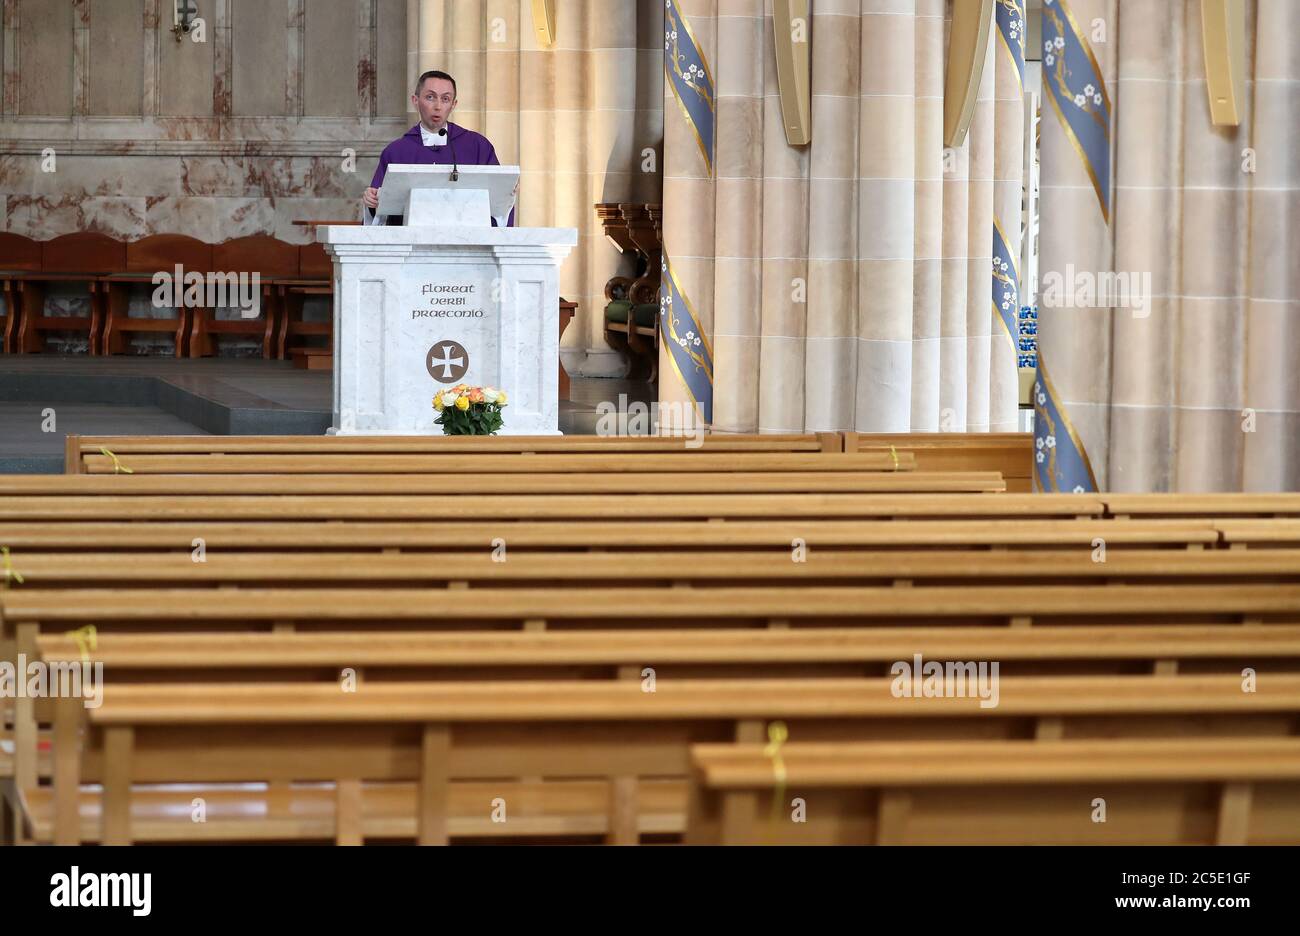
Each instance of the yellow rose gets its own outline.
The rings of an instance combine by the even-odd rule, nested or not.
[[[506,405],[507,400],[507,396],[506,391],[502,390],[498,392],[498,396],[497,403],[502,406]]]
[[[444,407],[441,390],[433,397],[433,407],[440,412]]]
[[[467,395],[460,395],[456,401],[456,408],[463,411],[469,409],[470,402]]]

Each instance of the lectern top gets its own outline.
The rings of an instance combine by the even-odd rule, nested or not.
[[[413,188],[427,188],[470,191],[478,189],[488,191],[490,211],[493,218],[507,218],[514,207],[518,189],[519,171],[518,166],[474,165],[462,166],[457,170],[458,178],[452,182],[453,167],[440,164],[391,164],[388,168],[381,187],[377,215],[404,215],[410,192]]]

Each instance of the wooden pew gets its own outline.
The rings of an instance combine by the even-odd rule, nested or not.
[[[1042,626],[1128,620],[1138,615],[1150,622],[1256,624],[1293,623],[1300,619],[1300,586],[1294,583],[1210,584],[1128,584],[1114,588],[1103,584],[891,587],[807,586],[801,588],[712,585],[700,582],[690,589],[640,584],[539,587],[534,584],[475,588],[237,588],[214,593],[211,589],[10,589],[0,594],[0,614],[21,640],[25,627],[32,633],[77,628],[88,623],[113,631],[142,630],[162,623],[170,630],[259,630],[297,622],[309,629],[381,630],[396,623],[436,630],[566,629],[599,626],[658,628],[700,626],[749,628],[776,625],[860,626],[906,618],[918,624]]]
[[[83,331],[87,334],[89,355],[100,354],[104,316],[104,291],[97,286],[100,276],[123,271],[126,265],[125,243],[98,232],[75,232],[41,242],[41,266],[39,274],[25,274],[17,283],[22,309],[16,342],[17,351],[25,354],[44,350],[45,340],[43,332],[53,330]],[[69,282],[85,285],[90,302],[90,316],[82,317],[45,315],[46,286],[53,282]]]
[[[605,499],[593,491],[583,494],[501,494],[485,497],[420,494],[350,495],[156,495],[103,494],[35,496],[0,500],[0,522],[200,520],[224,522],[236,520],[283,521],[303,520],[436,521],[491,521],[495,524],[540,520],[601,521],[716,519],[720,521],[771,519],[795,520],[938,519],[1078,519],[1097,515],[1100,502],[1087,495],[1045,495],[921,493],[795,493],[773,494],[684,493],[669,498],[656,494],[632,494]],[[906,474],[890,475],[901,485],[906,484]]]
[[[65,472],[72,474],[88,473],[87,458],[102,457],[105,447],[121,458],[137,455],[165,455],[172,456],[297,455],[311,458],[288,462],[290,472],[300,472],[304,461],[315,461],[319,456],[352,455],[482,454],[495,453],[568,454],[591,453],[595,454],[673,452],[692,455],[702,452],[838,453],[842,450],[838,432],[788,435],[705,435],[694,439],[666,436],[629,436],[613,438],[586,436],[495,436],[470,438],[450,436],[374,437],[234,436],[230,437],[196,436],[79,436],[71,433],[66,437]],[[237,462],[232,468],[243,470]],[[101,471],[104,465],[94,462]]]
[[[189,348],[189,357],[210,356],[216,354],[215,335],[239,335],[257,338],[261,342],[263,358],[269,359],[274,356],[277,319],[277,284],[281,279],[297,277],[299,266],[298,247],[267,235],[249,235],[213,245],[212,268],[218,273],[258,274],[260,283],[259,314],[256,318],[221,320],[215,318],[215,309],[203,308],[196,309],[193,316]]]
[[[687,455],[674,451],[549,453],[541,454],[508,452],[384,453],[335,453],[327,455],[197,455],[125,454],[104,446],[98,454],[85,456],[84,472],[78,475],[7,476],[4,480],[7,492],[16,495],[86,491],[110,493],[138,488],[142,492],[176,493],[180,484],[205,485],[209,491],[244,489],[282,492],[294,485],[312,484],[312,476],[328,476],[352,494],[351,484],[376,485],[384,480],[359,475],[402,475],[404,481],[451,474],[512,475],[520,482],[530,477],[569,474],[601,475],[674,473],[742,476],[748,473],[872,473],[899,475],[916,474],[912,460],[904,455],[896,461],[887,455],[865,454],[706,451]],[[922,476],[939,479],[973,479],[976,487],[1001,478],[990,472],[924,472]],[[297,472],[279,471],[279,465],[301,459]],[[168,476],[185,475],[183,483]]]
[[[456,582],[476,587],[520,583],[674,584],[679,583],[804,586],[817,585],[973,584],[983,586],[1100,580],[1141,584],[1230,582],[1242,580],[1300,583],[1300,549],[1208,550],[1118,550],[1104,562],[1093,561],[1091,550],[1044,549],[1010,558],[1003,553],[954,549],[813,551],[797,556],[790,551],[700,550],[685,564],[677,551],[561,552],[522,552],[502,560],[488,549],[456,553],[449,563],[420,554],[383,552],[236,552],[216,548],[197,563],[190,550],[165,552],[122,548],[96,551],[19,554],[14,566],[24,577],[23,591],[77,588],[194,587],[275,585],[281,587],[408,587]]]
[[[1209,664],[1232,660],[1239,674],[1241,660],[1253,660],[1270,674],[1300,671],[1300,623],[1241,629],[1226,625],[1112,623],[1021,629],[983,626],[874,626],[752,630],[730,629],[647,629],[503,632],[494,631],[253,632],[232,637],[231,633],[98,633],[91,659],[104,665],[109,684],[148,682],[311,681],[337,684],[345,667],[365,672],[365,680],[541,677],[567,679],[641,678],[642,667],[653,666],[661,679],[705,676],[843,678],[865,674],[885,676],[896,661],[911,661],[915,654],[938,660],[992,659],[1011,675],[1100,675],[1104,665],[1124,664],[1112,674],[1154,669],[1160,661],[1187,662],[1203,673]],[[65,632],[38,636],[35,653],[46,663],[76,663],[83,660],[83,642]],[[48,700],[37,700],[37,710],[49,708]],[[1033,668],[1051,663],[1046,674]]]
[[[39,242],[18,234],[0,231],[0,296],[3,300],[3,306],[0,310],[0,353],[15,353],[19,323],[21,319],[26,290],[24,284],[30,276],[39,275],[41,267],[41,248]]]
[[[456,778],[591,777],[611,780],[612,841],[634,841],[638,777],[685,775],[691,743],[756,740],[766,719],[785,719],[795,740],[884,740],[905,732],[936,740],[966,737],[1014,738],[1044,718],[1062,720],[1066,737],[1157,737],[1195,733],[1211,737],[1282,736],[1300,709],[1300,676],[1277,676],[1258,693],[1243,693],[1238,676],[1026,677],[1001,679],[999,705],[988,709],[973,698],[894,698],[887,680],[673,680],[660,682],[652,694],[635,682],[372,683],[354,695],[311,684],[121,685],[92,712],[80,759],[72,719],[63,715],[56,723],[54,783],[57,840],[74,841],[80,826],[80,783],[103,782],[103,843],[132,842],[132,797],[134,784],[193,782],[335,782],[337,842],[359,844],[363,837],[359,800],[362,782],[416,782],[418,840],[429,845],[448,841],[449,787]],[[59,708],[74,715],[80,700],[68,699]]]
[[[778,551],[788,557],[796,540],[802,540],[811,552],[863,548],[882,550],[957,547],[1005,553],[1071,547],[1093,553],[1099,540],[1105,542],[1108,556],[1116,550],[1146,548],[1172,550],[1213,548],[1220,538],[1212,520],[1121,521],[1099,518],[946,519],[940,515],[900,521],[889,519],[728,519],[648,520],[636,517],[611,520],[515,520],[487,528],[475,521],[368,521],[364,520],[284,521],[171,520],[119,522],[70,519],[44,523],[0,522],[0,544],[9,545],[20,572],[25,555],[48,551],[123,549],[180,551],[189,556],[200,536],[208,548],[236,551],[265,550],[303,552],[346,551],[443,552],[493,548],[493,539],[502,538],[513,554],[522,551],[569,549],[611,551],[670,550],[678,554],[720,549]]]
[[[1300,546],[1300,518],[1252,518],[1248,519],[1215,520],[1213,525],[1221,537],[1222,542],[1230,549],[1245,549],[1256,544],[1262,544],[1267,547],[1285,546],[1294,547]]]
[[[779,756],[784,775],[780,802],[774,804],[774,758],[764,744],[701,744],[691,748],[692,784],[686,841],[690,844],[1300,844],[1300,738],[1248,738],[949,741],[782,745]],[[791,821],[795,797],[805,810],[800,821]],[[1105,801],[1106,821],[1094,821],[1099,799]]]
[[[132,789],[132,829],[136,841],[162,843],[331,841],[336,835],[336,791],[331,784],[264,785],[260,784],[186,786],[138,787]],[[450,837],[471,842],[506,839],[515,842],[593,841],[610,835],[608,782],[552,780],[541,782],[519,781],[459,782],[449,785],[447,826]],[[362,783],[360,789],[360,831],[366,840],[413,840],[416,836],[417,791],[414,783]],[[649,779],[639,783],[635,830],[638,835],[681,835],[686,801],[686,781]],[[26,790],[24,806],[34,840],[41,845],[55,842],[54,796],[51,786]],[[83,843],[99,842],[102,825],[102,796],[100,790],[83,785],[80,792],[80,827],[76,839]],[[203,799],[206,822],[190,822],[196,798]],[[505,821],[492,817],[502,799],[510,805]]]
[[[1147,518],[1193,516],[1227,518],[1240,517],[1283,518],[1300,519],[1300,493],[1289,492],[1268,494],[1238,493],[1196,494],[1131,494],[1125,495],[1101,494],[1108,514],[1117,518]]]
[[[128,316],[130,288],[133,284],[151,284],[154,273],[163,272],[174,278],[176,266],[180,266],[185,274],[198,273],[206,277],[213,271],[213,253],[211,245],[185,235],[157,234],[126,243],[125,251],[125,269],[99,278],[97,287],[105,296],[106,317],[103,333],[103,353],[108,355],[125,352],[126,348],[126,334],[134,332],[168,333],[174,337],[174,357],[184,357],[186,339],[190,329],[189,315],[183,299],[185,282],[174,282],[173,315],[167,318],[133,317]]]
[[[906,451],[915,455],[920,470],[949,471],[997,471],[1006,479],[1008,492],[1027,493],[1031,491],[1034,451],[1032,433],[869,433],[845,432],[844,437],[845,452],[888,451],[891,447],[900,452]]]
[[[187,683],[261,680],[306,679],[337,684],[344,666],[365,674],[365,681],[464,678],[642,678],[645,664],[652,661],[659,679],[804,675],[828,678],[857,675],[864,663],[883,664],[919,653],[929,659],[999,658],[1003,666],[1051,660],[1086,668],[1098,660],[1139,661],[1166,657],[1201,662],[1248,659],[1266,673],[1300,655],[1300,626],[1256,628],[1243,635],[1224,627],[1103,627],[1015,630],[996,628],[887,628],[868,630],[722,631],[436,634],[248,634],[233,642],[228,635],[106,634],[99,636],[92,658],[103,665],[109,694],[120,684],[171,679]],[[311,808],[312,824],[299,826],[270,808],[268,792],[214,788],[185,791],[182,812],[187,812],[193,795],[226,803],[230,817],[191,832],[164,822],[165,804],[177,802],[177,793],[145,791],[140,820],[156,823],[139,838],[319,838],[329,835],[330,799],[324,790],[294,791],[293,817]],[[556,834],[584,829],[588,835],[607,832],[604,792],[597,784],[558,826],[537,826],[529,834]],[[370,812],[382,812],[408,836],[414,835],[413,793],[409,788],[399,795],[369,787]],[[82,644],[68,635],[39,637],[39,657],[48,664],[77,663],[82,659]],[[52,799],[48,789],[30,788],[26,808],[32,813],[38,842],[52,837]],[[461,793],[458,834],[501,834],[465,803],[488,801]],[[98,795],[81,791],[81,839],[97,839]],[[680,831],[680,822],[665,829],[662,818],[647,814],[643,803],[637,824],[640,831]],[[555,797],[540,787],[528,796],[560,813]],[[265,827],[239,822],[240,813],[264,816]],[[37,713],[48,721],[54,703],[38,700]],[[679,818],[684,797],[678,792],[671,812]],[[557,799],[566,803],[571,791],[561,791]],[[382,833],[370,822],[371,836]]]

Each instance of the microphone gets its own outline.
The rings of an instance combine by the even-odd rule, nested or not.
[[[453,169],[450,176],[449,181],[454,182],[458,181],[459,174],[458,171],[458,164],[453,144],[446,128],[439,129],[439,135],[447,138],[447,145],[449,146],[453,161]]]

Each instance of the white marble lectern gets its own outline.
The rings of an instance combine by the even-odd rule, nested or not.
[[[495,386],[508,392],[502,434],[558,434],[558,335],[559,265],[577,243],[577,229],[492,227],[489,214],[498,214],[502,172],[518,174],[517,167],[460,167],[458,181],[448,183],[449,166],[390,166],[381,192],[381,213],[388,186],[410,190],[404,205],[406,224],[398,226],[321,226],[316,234],[334,260],[334,325],[333,434],[441,434],[431,400],[438,390],[460,383]]]

